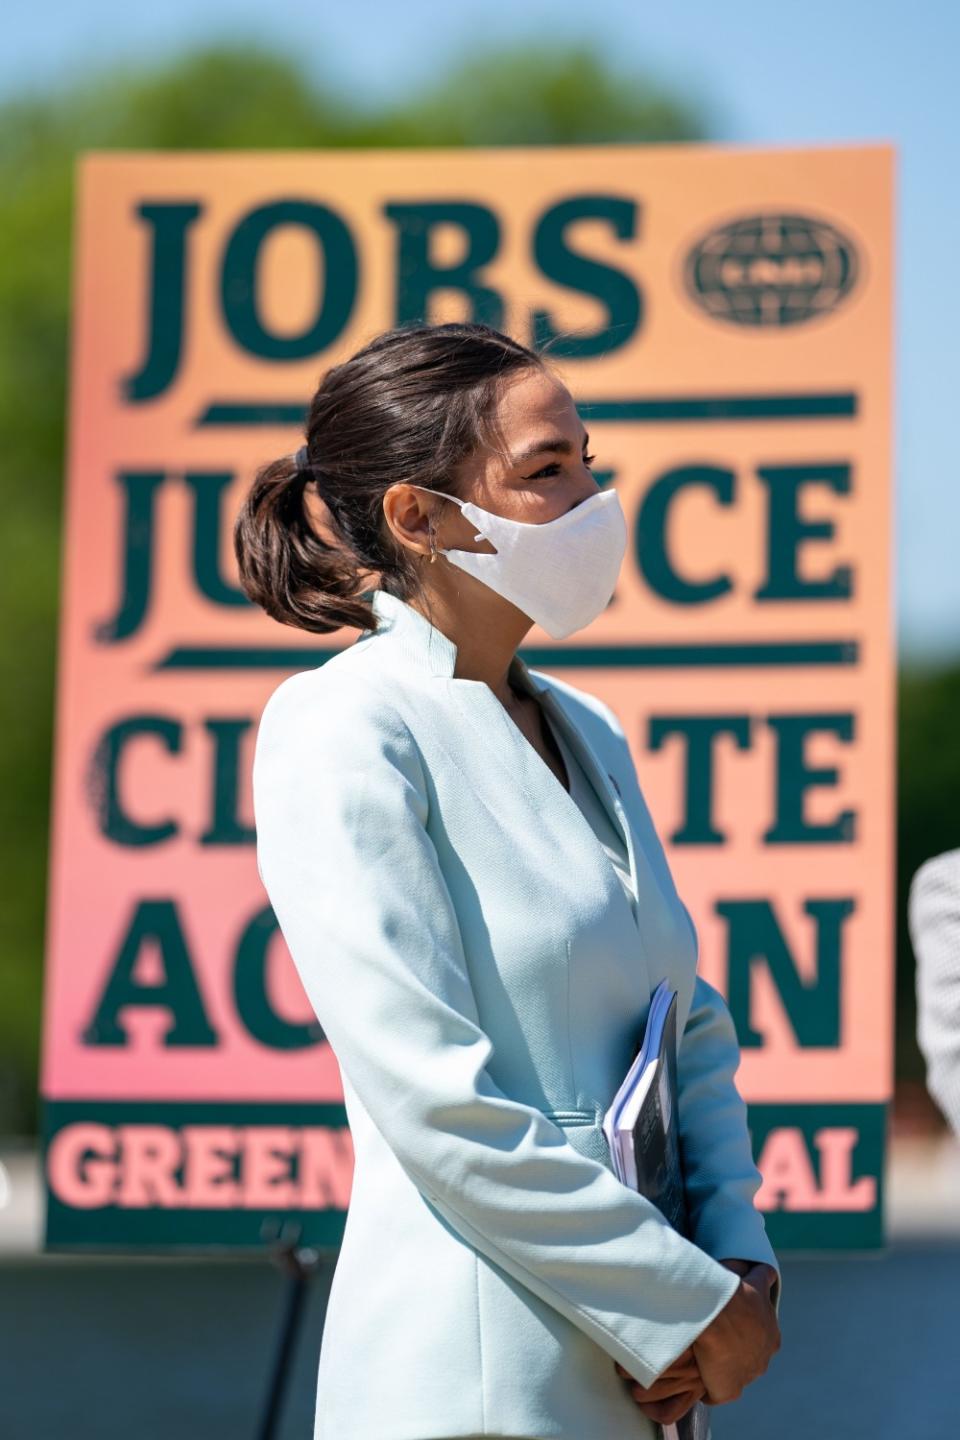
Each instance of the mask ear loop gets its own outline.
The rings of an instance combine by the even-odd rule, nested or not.
[[[430,564],[436,562],[438,551],[436,541],[436,533],[434,527],[434,523],[432,514],[428,516],[428,530],[430,546]]]
[[[428,528],[431,552],[430,557],[430,563],[434,563],[437,559],[438,551],[432,513],[428,518]]]
[[[433,563],[437,560],[438,551],[436,543],[436,537],[433,525],[432,515],[428,519],[428,529],[430,545],[430,559],[429,563]],[[416,488],[427,489],[428,487],[417,486]]]

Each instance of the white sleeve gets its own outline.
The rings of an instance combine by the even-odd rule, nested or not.
[[[463,1238],[592,1338],[642,1383],[649,1386],[722,1310],[739,1286],[739,1277],[671,1227],[656,1206],[619,1182],[611,1170],[578,1152],[544,1113],[501,1092],[485,1068],[494,1046],[480,1026],[458,919],[427,825],[428,799],[420,753],[404,721],[389,704],[355,683],[316,687],[308,673],[284,681],[267,701],[257,735],[253,782],[259,872],[302,983],[345,1075],[407,1175]]]
[[[933,856],[919,867],[911,882],[908,900],[908,923],[916,962],[917,1040],[927,1066],[926,1086],[954,1132],[960,1137],[960,849]]]

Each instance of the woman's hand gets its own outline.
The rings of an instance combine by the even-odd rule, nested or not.
[[[674,1360],[668,1368],[649,1387],[645,1387],[632,1377],[618,1362],[614,1361],[615,1369],[628,1383],[628,1387],[639,1408],[650,1419],[664,1425],[677,1422],[697,1401],[705,1398],[705,1387],[691,1346]]]
[[[762,1262],[748,1264],[741,1276],[740,1286],[727,1304],[693,1342],[692,1349],[706,1393],[704,1397],[707,1404],[722,1404],[738,1399],[745,1387],[765,1372],[772,1356],[781,1346],[781,1335],[776,1313],[769,1296],[774,1274],[771,1267]],[[720,1262],[737,1273],[745,1262],[733,1260]]]
[[[629,1374],[619,1362],[613,1362],[618,1373],[626,1381],[639,1408],[649,1418],[662,1424],[676,1423],[699,1399],[711,1404],[726,1403],[708,1394],[700,1371],[698,1362],[691,1344],[650,1387],[644,1387]],[[775,1315],[769,1293],[776,1278],[776,1270],[764,1262],[754,1262],[736,1257],[728,1257],[718,1262],[743,1278],[752,1271],[759,1272],[751,1277],[751,1283],[765,1295],[771,1310]],[[775,1349],[779,1349],[779,1325],[777,1331],[778,1340]]]

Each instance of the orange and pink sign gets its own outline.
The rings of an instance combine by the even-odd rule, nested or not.
[[[419,320],[483,319],[550,353],[588,425],[601,483],[619,488],[631,536],[615,600],[593,626],[558,646],[534,626],[520,653],[607,700],[620,715],[676,877],[700,931],[700,970],[727,996],[743,1052],[738,1077],[764,1182],[757,1198],[777,1248],[882,1245],[885,1125],[893,1078],[894,670],[890,454],[893,152],[886,145],[808,149],[606,145],[568,148],[225,154],[89,153],[78,166],[69,430],[42,1073],[48,1248],[257,1247],[293,1223],[305,1241],[336,1246],[349,1197],[353,1159],[337,1065],[298,982],[256,870],[250,775],[257,717],[285,674],[322,663],[356,636],[315,637],[272,622],[239,591],[231,545],[232,518],[257,465],[300,444],[305,411],[321,374],[381,330]]]

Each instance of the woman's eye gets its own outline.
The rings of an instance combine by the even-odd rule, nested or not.
[[[561,467],[559,462],[552,462],[527,478],[533,480],[547,475],[551,473],[556,473]],[[583,459],[583,463],[589,468],[596,459],[595,455],[584,454]]]

